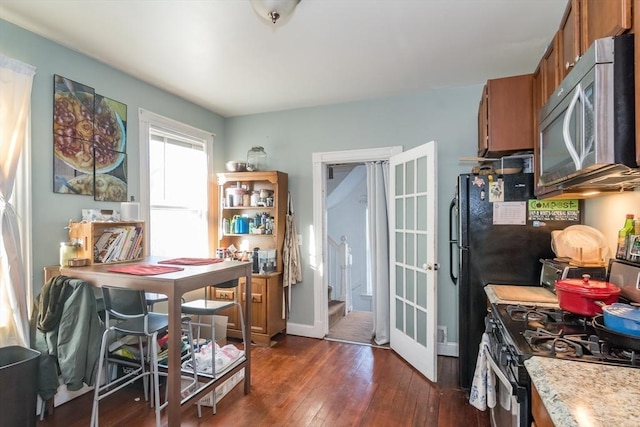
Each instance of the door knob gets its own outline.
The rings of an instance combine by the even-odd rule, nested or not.
[[[423,269],[430,270],[439,270],[439,264],[437,263],[426,263],[424,264],[423,265]]]

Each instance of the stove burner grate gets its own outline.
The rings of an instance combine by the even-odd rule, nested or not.
[[[520,305],[507,305],[506,310],[510,318],[515,321],[534,322],[532,321],[539,322],[552,321],[556,323],[562,321],[562,311],[552,308],[544,308],[536,306]]]

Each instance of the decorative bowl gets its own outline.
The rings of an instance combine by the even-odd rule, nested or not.
[[[246,162],[238,161],[227,161],[225,165],[228,172],[243,172],[247,170],[246,167]]]

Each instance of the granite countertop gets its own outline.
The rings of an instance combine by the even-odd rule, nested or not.
[[[541,357],[532,357],[524,362],[533,383],[538,391],[543,403],[556,427],[638,427],[640,423],[640,369]]]
[[[489,284],[484,287],[485,293],[488,299],[491,304],[534,304],[518,300],[505,300],[498,297],[494,290],[494,286],[502,286]],[[555,308],[558,307],[558,303],[548,303],[536,302],[535,305],[539,307]]]

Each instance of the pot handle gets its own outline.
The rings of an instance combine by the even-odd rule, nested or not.
[[[607,304],[600,300],[595,300],[592,302],[602,308],[604,308],[608,305]]]

